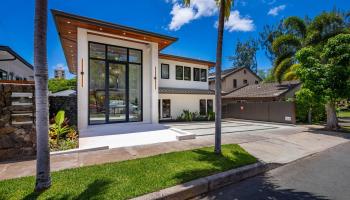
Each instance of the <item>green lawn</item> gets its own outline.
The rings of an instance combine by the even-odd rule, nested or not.
[[[350,110],[342,110],[344,111],[339,111],[338,113],[338,117],[343,118],[350,118]]]
[[[257,160],[238,145],[222,145],[222,156],[218,156],[213,153],[213,147],[203,148],[195,150],[169,153],[145,158],[85,167],[60,171],[52,173],[52,178],[53,184],[51,188],[40,195],[32,192],[35,179],[34,177],[28,177],[3,181],[0,182],[0,199],[94,199],[126,199],[155,191],[192,180],[197,178],[206,176],[256,162]]]

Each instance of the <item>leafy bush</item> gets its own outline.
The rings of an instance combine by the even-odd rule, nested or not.
[[[72,127],[68,126],[68,121],[66,117],[65,119],[65,112],[63,111],[59,111],[56,115],[52,121],[54,122],[50,125],[49,134],[49,139],[50,147],[51,151],[66,150],[76,148],[78,147],[78,135],[74,127]]]
[[[296,95],[296,117],[298,122],[308,122],[308,115],[310,108],[311,110],[312,118],[312,122],[315,123],[321,122],[325,121],[326,117],[326,115],[325,106],[323,102],[316,98],[314,94],[308,89],[303,88],[297,92]]]
[[[183,113],[179,116],[177,118],[178,121],[211,121],[215,119],[215,113],[213,112],[208,112],[208,114],[206,115],[201,115],[197,112],[191,112],[188,110],[183,110]]]
[[[49,91],[53,92],[54,93],[65,90],[72,89],[74,90],[76,87],[77,81],[76,83],[76,78],[72,78],[74,79],[50,79],[48,82],[48,87]]]

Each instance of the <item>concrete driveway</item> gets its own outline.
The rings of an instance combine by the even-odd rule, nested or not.
[[[292,125],[282,124],[263,122],[235,120],[233,119],[226,119],[222,121],[222,134],[253,132],[260,132],[270,130],[268,131],[275,130],[280,130],[278,131],[288,130],[296,128],[296,127]],[[175,122],[173,123],[163,123],[164,125],[169,127],[178,129],[195,134],[198,136],[213,135],[215,132],[215,122]]]

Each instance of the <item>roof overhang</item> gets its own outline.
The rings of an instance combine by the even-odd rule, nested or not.
[[[84,28],[93,31],[97,31],[102,33],[111,34],[117,37],[134,39],[139,41],[159,43],[158,44],[159,51],[163,49],[171,44],[177,40],[177,38],[150,32],[129,27],[94,19],[71,14],[56,10],[51,10],[61,42],[70,72],[76,74],[77,66],[77,28]]]
[[[33,66],[9,47],[7,46],[0,46],[0,62],[16,62],[18,60],[19,62],[27,67],[32,70],[34,69]]]
[[[208,61],[204,60],[196,59],[185,57],[172,55],[168,54],[164,54],[160,53],[159,56],[160,59],[164,59],[176,61],[183,62],[191,63],[195,64],[204,65],[209,67],[213,67],[215,66],[215,62]]]

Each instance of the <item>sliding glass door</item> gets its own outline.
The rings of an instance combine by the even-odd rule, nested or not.
[[[90,42],[89,45],[89,117],[89,124],[98,124],[135,121],[142,121],[142,51],[140,50],[126,48]]]

